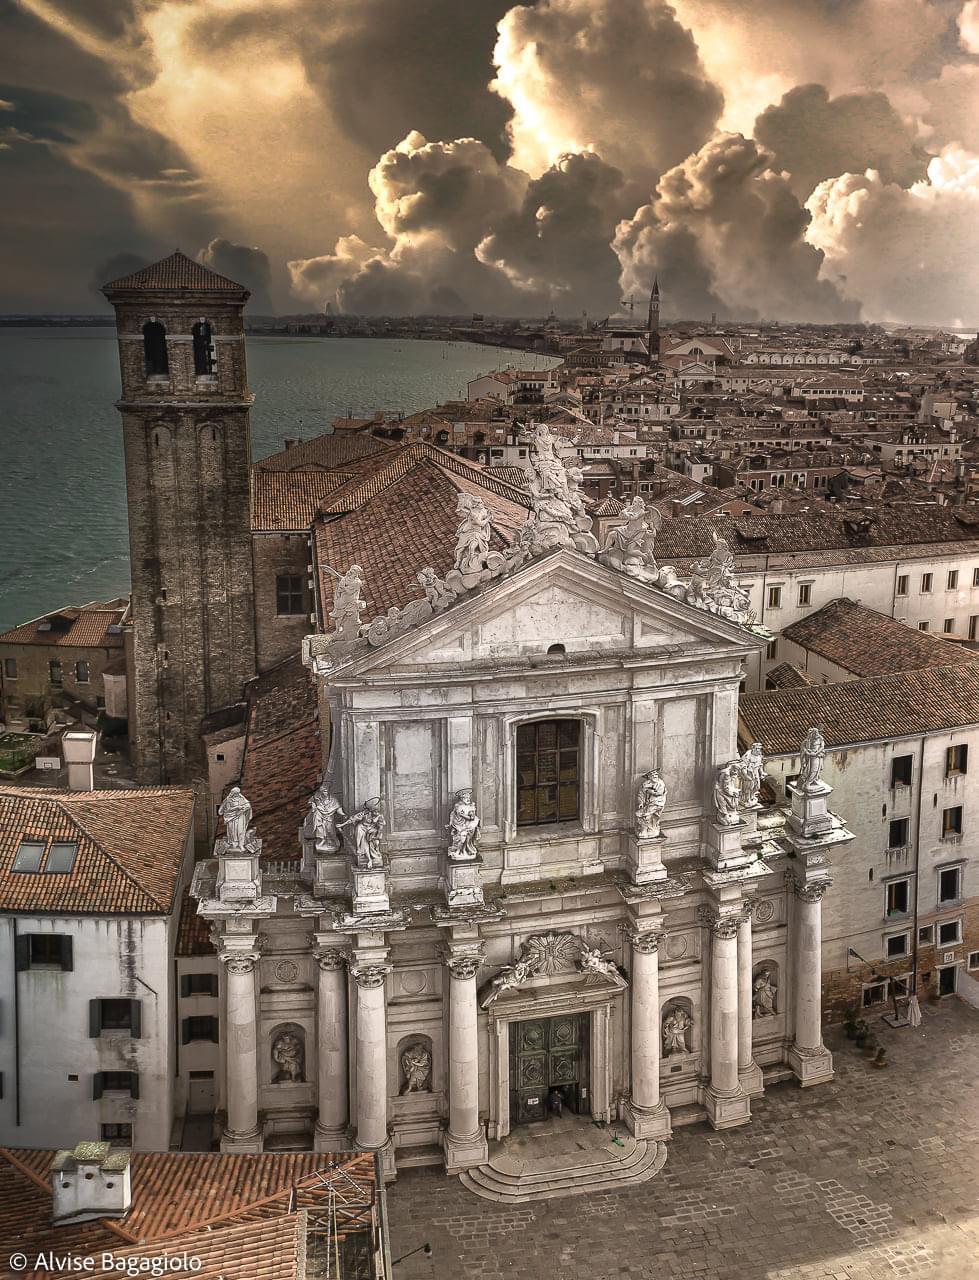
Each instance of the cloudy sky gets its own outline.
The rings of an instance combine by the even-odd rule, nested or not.
[[[457,312],[607,314],[646,292],[658,269],[667,316],[889,321],[975,325],[979,316],[979,0],[542,0],[518,6],[497,0],[0,0],[0,311],[94,310],[95,284],[177,246],[252,287],[254,310],[336,308],[355,313]]]

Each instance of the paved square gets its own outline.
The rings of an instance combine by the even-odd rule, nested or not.
[[[953,998],[925,1006],[919,1029],[874,1026],[878,1041],[887,1046],[891,1065],[879,1071],[836,1029],[826,1033],[838,1073],[833,1084],[806,1091],[786,1082],[754,1102],[751,1125],[718,1134],[703,1123],[676,1131],[665,1170],[648,1184],[610,1194],[570,1197],[513,1208],[478,1199],[438,1170],[407,1170],[388,1191],[393,1258],[429,1240],[435,1256],[409,1258],[393,1272],[397,1280],[492,1280],[504,1276],[536,1280],[667,1280],[686,1276],[709,1280],[890,1280],[896,1277],[973,1280],[979,1277],[979,1013]]]

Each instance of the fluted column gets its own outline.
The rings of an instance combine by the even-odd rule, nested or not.
[[[388,1143],[387,1120],[387,1101],[385,980],[392,967],[385,963],[358,963],[350,969],[357,985],[356,1033],[357,1095],[356,1139],[358,1148],[377,1151]]]
[[[222,1138],[222,1150],[252,1152],[262,1150],[262,1139],[258,1124],[258,1096],[255,968],[258,957],[257,952],[226,952],[220,955],[225,967],[226,1013],[227,1126]]]
[[[714,1128],[724,1128],[743,1123],[750,1117],[749,1101],[740,1086],[738,1074],[738,951],[737,938],[741,920],[741,914],[717,914],[705,908],[700,916],[711,932],[710,1049],[710,1083],[704,1095],[709,1120]]]
[[[450,972],[449,1009],[449,1123],[444,1145],[447,1172],[457,1172],[484,1163],[488,1156],[485,1132],[479,1120],[479,1058],[476,977],[482,960],[479,947],[468,946],[464,949],[448,951],[446,962]]]
[[[830,1080],[833,1074],[832,1056],[822,1043],[821,1012],[821,901],[831,882],[826,878],[808,883],[793,882],[795,897],[795,916],[793,924],[793,952],[795,987],[795,1039],[789,1051],[789,1060],[802,1085],[806,1086]]]
[[[738,995],[738,1076],[743,1090],[752,1096],[763,1092],[763,1078],[761,1070],[753,1059],[753,946],[751,908],[750,904],[746,909],[739,925],[737,937]]]
[[[313,1143],[317,1151],[334,1151],[346,1145],[349,1114],[348,1077],[347,982],[344,955],[328,947],[316,953],[319,971],[317,1005],[317,1083],[318,1116]]]
[[[660,1095],[661,1032],[660,1027],[658,965],[658,948],[663,935],[658,931],[638,928],[628,933],[632,949],[631,986],[631,1093],[626,1109],[626,1121],[636,1138],[663,1139],[671,1136],[670,1113]]]

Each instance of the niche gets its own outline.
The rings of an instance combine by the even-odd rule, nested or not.
[[[693,1052],[695,1024],[692,1001],[685,997],[674,997],[663,1006],[661,1027],[662,1045],[662,1054],[664,1058],[681,1056]]]
[[[288,1023],[276,1027],[272,1032],[270,1038],[271,1064],[271,1084],[286,1084],[301,1083],[305,1081],[305,1032],[298,1024]]]
[[[425,1036],[413,1035],[402,1040],[397,1048],[399,1079],[399,1095],[432,1092],[432,1072],[433,1060],[431,1039]]]
[[[780,1012],[778,999],[779,981],[779,971],[777,963],[770,960],[762,960],[753,966],[752,977],[752,1019],[757,1020],[775,1016]]]

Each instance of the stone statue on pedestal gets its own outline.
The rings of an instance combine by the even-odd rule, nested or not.
[[[451,860],[475,860],[479,854],[477,846],[480,822],[473,799],[473,790],[464,788],[455,793],[455,800],[446,829],[450,834],[448,855]]]
[[[665,783],[658,771],[652,769],[643,775],[637,791],[636,824],[636,834],[639,839],[658,838],[661,834],[661,816],[666,806],[667,790]]]
[[[610,530],[599,558],[605,563],[631,576],[653,581],[657,580],[659,571],[655,555],[655,541],[656,533],[662,523],[662,517],[655,507],[647,509],[641,496],[637,496],[621,511],[626,523]]]
[[[338,830],[348,826],[352,828],[354,846],[353,857],[357,866],[364,869],[380,869],[383,863],[380,847],[380,840],[385,827],[385,821],[381,809],[381,801],[378,796],[365,801],[361,809],[337,825]]]
[[[455,512],[462,517],[457,529],[457,539],[455,555],[455,569],[464,575],[480,573],[485,568],[490,546],[491,530],[491,520],[489,512],[481,499],[465,492],[460,492]]]
[[[335,583],[333,605],[329,615],[334,624],[336,638],[345,641],[357,639],[360,633],[361,615],[367,604],[361,599],[361,589],[363,585],[363,570],[355,563]]]
[[[741,807],[753,806],[758,804],[763,775],[764,758],[762,752],[762,748],[760,742],[754,742],[740,758],[741,798]]]
[[[713,794],[713,801],[716,821],[723,826],[735,826],[740,822],[739,810],[741,799],[741,761],[732,761],[722,766],[717,773]]]
[[[218,811],[220,816],[225,820],[227,847],[228,851],[246,851],[249,827],[253,811],[250,803],[242,793],[239,787],[235,786],[230,789]]]
[[[803,792],[814,792],[822,790],[821,773],[825,757],[825,742],[819,728],[811,727],[800,748],[800,772],[797,784],[799,790]]]
[[[684,1008],[677,1006],[664,1019],[662,1031],[664,1058],[679,1053],[687,1053],[689,1049],[687,1041],[687,1036],[693,1025],[693,1020]]]
[[[332,794],[324,781],[313,794],[310,800],[310,809],[304,824],[304,834],[314,839],[317,852],[334,853],[340,849],[340,841],[337,831],[337,819],[346,817],[338,799]]]
[[[432,1063],[431,1055],[422,1043],[416,1043],[409,1046],[401,1055],[401,1064],[405,1077],[405,1083],[399,1092],[403,1095],[408,1093],[430,1091],[430,1082]]]

